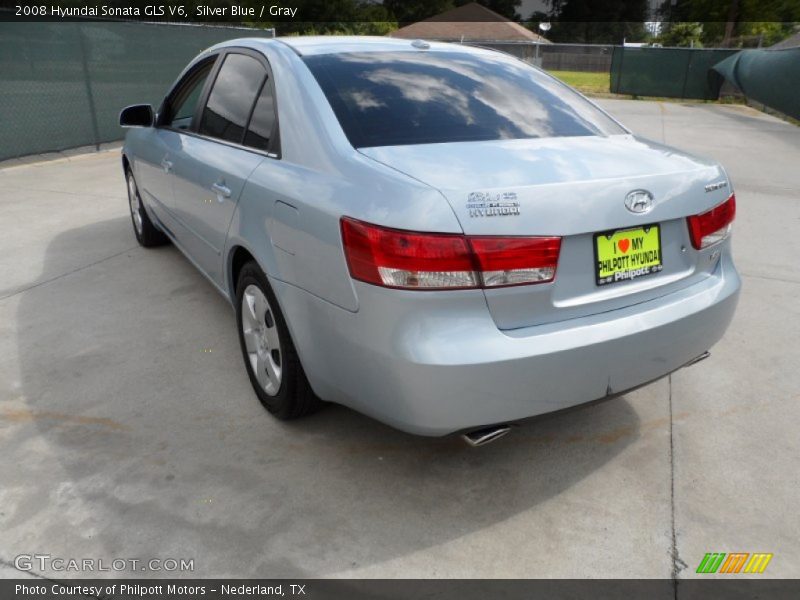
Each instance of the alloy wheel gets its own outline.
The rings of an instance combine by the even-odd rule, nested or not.
[[[138,235],[141,236],[143,232],[143,228],[142,207],[140,198],[133,176],[129,174],[127,178],[128,186],[128,192],[130,209],[134,226]]]
[[[247,354],[253,372],[259,384],[268,395],[273,396],[280,390],[282,374],[282,350],[275,315],[264,292],[257,286],[252,284],[247,286],[242,297],[242,329]]]

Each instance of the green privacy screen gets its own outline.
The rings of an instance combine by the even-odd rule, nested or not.
[[[795,118],[800,119],[800,47],[780,50],[744,50],[714,66],[714,71],[738,87],[746,96]]]
[[[121,139],[123,134],[118,124],[119,111],[125,106],[136,103],[150,103],[157,106],[179,73],[196,54],[215,43],[240,37],[267,37],[266,31],[236,28],[150,24],[130,22],[64,23],[18,23],[0,22],[0,160],[26,155],[106,142]]]
[[[712,66],[738,51],[737,50],[721,49],[655,48],[615,47],[612,56],[610,92],[623,94],[709,100],[718,98],[719,87],[709,84],[708,71]]]

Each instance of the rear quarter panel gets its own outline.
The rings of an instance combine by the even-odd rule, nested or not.
[[[243,246],[252,253],[270,277],[300,288],[348,311],[358,311],[358,302],[349,273],[341,241],[340,217],[348,216],[394,227],[461,233],[461,226],[445,198],[430,186],[361,155],[348,142],[316,81],[297,55],[288,48],[277,46],[264,50],[274,72],[281,141],[281,158],[264,160],[249,178],[241,197],[228,234],[227,251],[229,265],[235,246]],[[229,287],[233,298],[235,285],[229,274]]]

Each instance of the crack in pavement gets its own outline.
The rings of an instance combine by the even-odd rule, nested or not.
[[[757,275],[749,273],[744,272],[740,270],[739,272],[740,276],[750,278],[761,279],[765,280],[776,281],[784,283],[796,284],[800,284],[800,281],[765,275]]]
[[[47,194],[58,194],[83,197],[88,197],[106,200],[110,199],[127,200],[127,196],[124,192],[120,195],[110,194],[91,193],[84,191],[57,190],[46,188],[40,188],[31,186],[19,185],[7,182],[3,182],[4,187],[14,192],[33,192]]]
[[[678,599],[678,583],[680,572],[688,566],[680,557],[677,544],[677,539],[675,509],[675,471],[674,448],[674,425],[673,412],[672,373],[668,377],[669,429],[670,484],[671,529],[671,555],[672,567],[671,574],[674,600]]]
[[[27,168],[43,168],[55,164],[78,161],[93,158],[103,158],[108,154],[113,154],[122,150],[121,142],[118,146],[96,150],[92,147],[87,147],[85,152],[76,151],[80,149],[70,149],[73,151],[66,154],[62,151],[56,151],[51,153],[28,155],[0,160],[0,177],[5,171],[10,171]],[[34,158],[39,158],[39,160],[34,160]]]
[[[0,301],[13,297],[35,288],[45,285],[94,266],[137,249],[141,246],[137,245],[114,254],[85,265],[81,266],[69,271],[48,279],[34,283],[6,294],[0,297]]]
[[[58,580],[36,572],[32,570],[26,571],[20,569],[13,563],[4,559],[0,558],[0,566],[5,566],[14,570],[15,572],[55,584],[65,584],[64,580]],[[104,596],[95,596],[83,594],[78,594],[79,597],[96,599],[99,598],[107,598]],[[75,597],[75,594],[71,595]]]
[[[4,559],[0,558],[0,566],[8,567],[19,573],[29,575],[32,577],[50,581],[52,580],[40,574],[33,571],[24,571],[20,569],[13,563]]]
[[[666,108],[662,102],[658,103],[661,125],[661,131],[662,143],[666,145],[666,127],[665,118]]]

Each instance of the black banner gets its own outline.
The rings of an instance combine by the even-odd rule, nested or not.
[[[781,3],[760,2],[742,3],[735,12],[730,11],[731,0],[673,0],[655,3],[644,0],[620,0],[603,3],[590,0],[565,0],[547,5],[549,10],[528,12],[525,3],[508,3],[504,8],[487,0],[477,2],[484,8],[464,8],[465,2],[454,1],[450,4],[426,3],[415,0],[338,0],[334,2],[313,0],[0,0],[0,21],[59,21],[67,19],[111,19],[190,23],[195,22],[257,25],[311,23],[350,23],[391,22],[401,26],[430,18],[451,22],[494,22],[499,17],[522,23],[535,23],[539,22],[597,24],[641,23],[646,21],[710,23],[722,24],[727,21],[788,23],[800,19],[800,0],[788,0]],[[491,6],[502,13],[492,11]]]
[[[737,599],[796,599],[800,594],[800,580],[747,579],[733,577],[674,581],[670,580],[316,580],[241,580],[203,579],[148,580],[78,579],[57,581],[37,578],[0,580],[0,598],[7,600],[76,600],[90,598],[109,600],[211,600],[234,599],[241,600],[281,598],[316,600],[404,599],[457,600],[501,599],[506,600],[529,600],[533,598],[610,600],[616,598],[658,600],[690,599],[694,600]]]

